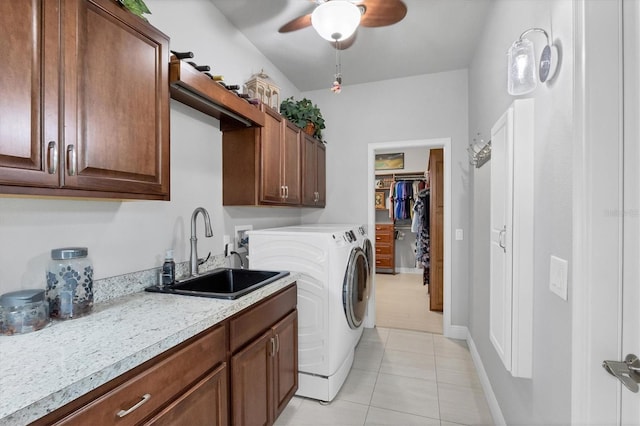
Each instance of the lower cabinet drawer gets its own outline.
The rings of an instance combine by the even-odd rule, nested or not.
[[[376,267],[381,268],[393,268],[393,260],[392,256],[389,256],[380,255],[376,256]]]
[[[291,286],[267,300],[257,305],[247,312],[231,318],[229,323],[230,337],[230,351],[234,352],[247,343],[266,331],[278,320],[296,308],[297,302],[297,286]]]
[[[64,425],[136,425],[164,406],[177,395],[190,386],[216,365],[224,361],[226,356],[226,327],[220,326],[191,342],[149,368],[72,413],[55,424]]]
[[[380,244],[376,244],[375,251],[377,256],[380,255],[391,255],[393,251],[393,247],[389,244],[388,244],[378,243]]]

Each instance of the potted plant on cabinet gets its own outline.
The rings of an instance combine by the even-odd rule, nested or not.
[[[318,106],[312,103],[312,101],[306,98],[296,101],[291,96],[281,102],[280,108],[280,112],[284,117],[307,133],[321,140],[322,134],[322,130],[325,129],[325,122]]]

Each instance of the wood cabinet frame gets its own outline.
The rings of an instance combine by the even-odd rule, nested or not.
[[[3,61],[12,86],[6,88],[12,104],[0,105],[0,113],[7,114],[16,106],[29,121],[7,130],[0,142],[0,193],[111,198],[169,199],[169,144],[168,37],[111,0],[37,0],[32,2],[21,2],[20,7],[25,7],[8,27],[11,42],[6,51],[22,48],[18,55],[8,55],[9,61]],[[28,84],[14,73],[21,66],[24,74],[34,76]],[[25,18],[30,21],[27,27],[35,29],[32,34],[21,33]],[[25,110],[26,99],[30,97],[31,107]],[[20,56],[28,56],[31,62],[20,61]]]

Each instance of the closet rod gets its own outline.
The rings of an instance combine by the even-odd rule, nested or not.
[[[395,182],[401,181],[420,180],[426,180],[426,178],[424,176],[420,177],[413,177],[407,176],[409,177],[400,176],[396,176]]]

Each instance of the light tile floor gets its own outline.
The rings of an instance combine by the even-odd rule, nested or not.
[[[277,421],[276,426],[319,425],[435,425],[444,426],[467,425],[492,425],[492,419],[466,343],[462,341],[447,339],[441,335],[423,332],[383,328],[364,329],[363,336],[356,349],[353,367],[345,383],[333,402],[324,405],[315,400],[294,397]]]

